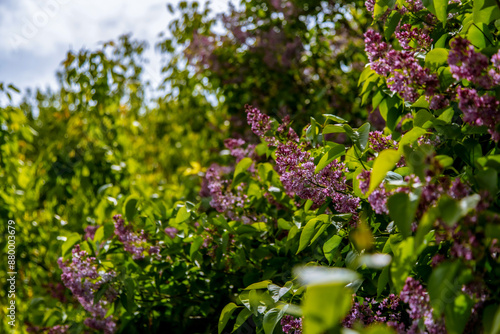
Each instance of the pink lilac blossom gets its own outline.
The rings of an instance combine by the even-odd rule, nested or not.
[[[174,227],[166,227],[164,231],[171,239],[173,239],[177,236],[178,230]]]
[[[497,53],[492,56],[491,61],[493,66],[488,72],[488,73],[491,78],[493,82],[493,85],[500,85],[500,51],[497,52]]]
[[[268,131],[271,130],[271,121],[270,117],[262,113],[256,108],[247,105],[245,106],[247,115],[247,121],[251,128],[254,133],[259,137],[263,138]]]
[[[253,157],[254,155],[255,145],[251,144],[245,148],[241,147],[247,143],[242,139],[238,139],[230,138],[223,141],[226,148],[230,151],[232,156],[236,158],[236,162],[240,162],[243,158],[248,157]]]
[[[378,33],[370,29],[365,34],[365,50],[369,59],[371,68],[378,74],[382,76],[387,76],[387,84],[390,90],[399,94],[404,99],[410,102],[415,102],[421,95],[420,91],[423,90],[426,96],[433,95],[438,84],[437,76],[428,69],[421,66],[416,56],[416,52],[405,50],[401,51],[395,50],[382,41],[382,36]]]
[[[448,57],[448,61],[453,78],[460,80],[464,79],[477,84],[485,88],[490,88],[492,84],[492,80],[488,75],[486,71],[490,60],[484,55],[475,51],[473,46],[468,40],[461,37],[457,37],[450,42],[451,49]]]
[[[378,214],[389,214],[387,206],[387,200],[390,195],[386,190],[382,183],[368,196],[368,201],[373,210]],[[357,179],[359,180],[359,187],[362,192],[365,193],[368,191],[369,187],[371,172],[372,171],[364,170],[358,175]]]
[[[235,195],[228,187],[229,185],[227,180],[222,180],[218,169],[214,167],[210,167],[207,171],[205,177],[207,181],[207,186],[212,198],[210,204],[214,208],[219,212],[225,212],[231,220],[240,219],[235,213],[238,208],[242,209],[248,201],[248,197],[244,192],[244,188],[245,184],[242,183],[237,186]]]
[[[157,252],[155,248],[150,252],[152,247],[156,247],[149,244],[145,231],[141,230],[138,234],[132,230],[130,225],[126,226],[124,221],[121,215],[115,215],[113,218],[115,222],[114,223],[115,230],[114,233],[118,238],[119,241],[123,243],[125,250],[131,254],[134,260],[140,260],[145,258],[144,253],[148,251],[149,255],[154,255],[155,259],[160,259],[161,255]]]
[[[407,311],[412,322],[406,333],[421,333],[419,326],[420,321],[423,320],[427,333],[432,334],[446,333],[444,322],[442,319],[435,321],[432,314],[433,310],[430,304],[429,296],[425,288],[421,285],[419,281],[411,277],[408,277],[404,286],[400,294],[400,297],[402,301],[408,304],[408,309]]]
[[[486,126],[494,141],[496,142],[500,141],[500,133],[496,131],[496,127],[500,122],[500,107],[499,109],[500,102],[493,97],[487,94],[480,96],[475,89],[458,87],[457,90],[458,94],[459,106],[463,113],[463,120],[471,125]]]
[[[114,333],[116,329],[116,324],[111,316],[105,317],[107,311],[105,307],[116,298],[116,292],[113,288],[109,288],[98,303],[94,305],[94,295],[102,285],[111,281],[117,275],[113,272],[98,272],[95,257],[89,257],[87,252],[81,250],[79,244],[72,249],[72,261],[65,261],[61,258],[58,259],[59,266],[62,271],[61,279],[66,287],[72,292],[84,309],[92,315],[92,316],[84,320],[84,324],[92,329],[104,331],[104,333],[109,334]]]
[[[280,324],[281,324],[283,333],[288,334],[302,334],[302,319],[300,318],[296,318],[292,316],[288,315],[286,315],[281,319]]]
[[[346,179],[344,174],[347,170],[344,164],[335,160],[328,165],[316,174],[314,160],[309,153],[302,150],[296,143],[290,142],[285,144],[279,144],[276,153],[276,164],[280,175],[280,179],[289,195],[295,194],[299,197],[305,199],[309,199],[313,201],[314,207],[318,207],[326,201],[327,197],[331,198],[334,206],[337,211],[347,213],[355,213],[360,199],[345,193],[347,190]]]
[[[406,7],[409,11],[413,12],[417,12],[423,9],[424,9],[423,3],[422,0],[407,0],[406,2],[407,6]]]
[[[354,302],[350,312],[341,323],[344,328],[352,328],[357,322],[365,326],[375,323],[387,323],[388,326],[392,327],[398,331],[398,333],[404,333],[405,327],[404,323],[402,323],[401,312],[398,310],[400,305],[400,298],[394,294],[390,294],[388,297],[379,302],[372,298],[364,298],[363,302],[356,301]]]
[[[94,238],[95,233],[100,226],[96,225],[90,225],[86,227],[85,230],[84,240],[93,240]]]
[[[425,49],[429,48],[432,43],[432,39],[429,35],[428,32],[421,28],[415,27],[413,29],[411,24],[404,24],[397,27],[395,35],[403,49],[411,49],[415,47],[410,46],[410,43],[413,42],[420,48],[424,48]]]
[[[392,135],[385,135],[380,131],[373,131],[369,133],[369,148],[375,151],[376,152],[380,152],[386,149],[397,148],[398,145],[396,141],[392,140]]]
[[[429,108],[433,110],[437,110],[442,109],[448,106],[449,106],[450,102],[449,98],[442,94],[437,94],[433,96],[432,96],[429,103]]]

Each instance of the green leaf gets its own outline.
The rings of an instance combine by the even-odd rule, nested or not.
[[[191,244],[190,249],[190,256],[191,260],[194,260],[196,253],[204,242],[204,238],[202,237],[196,237]]]
[[[387,172],[391,171],[399,160],[400,160],[402,153],[396,150],[388,149],[380,152],[374,163],[370,179],[370,185],[369,190],[366,195],[368,196],[372,192],[376,189],[386,176]]]
[[[374,8],[374,20],[380,19],[379,18],[383,15],[384,15],[387,10],[393,8],[396,2],[396,0],[376,0]]]
[[[218,325],[218,334],[222,333],[222,332],[230,318],[232,314],[239,306],[238,306],[234,303],[228,303],[223,309],[220,315]]]
[[[252,313],[251,311],[250,311],[246,308],[244,308],[238,315],[234,326],[232,332],[234,332],[243,325]]]
[[[238,163],[235,168],[233,179],[235,179],[242,173],[243,173],[252,165],[253,161],[251,158],[245,157],[239,162]]]
[[[489,168],[482,171],[479,171],[475,176],[475,178],[480,188],[480,189],[484,189],[486,190],[491,194],[496,194],[498,190],[498,172],[493,169]]]
[[[354,143],[357,144],[357,145],[361,152],[364,152],[367,146],[371,126],[369,123],[365,123],[357,130],[358,136],[358,140]]]
[[[344,284],[340,283],[341,284],[316,285],[308,287],[303,300],[303,313],[304,317],[303,334],[320,334],[339,326],[341,321],[349,311],[351,307],[352,299],[351,295],[352,291],[344,287]]]
[[[495,40],[490,31],[488,27],[485,23],[475,23],[471,25],[467,34],[467,39],[470,40],[471,44],[480,49],[486,48],[486,47],[491,45],[491,41]]]
[[[323,117],[325,117],[327,121],[329,120],[333,121],[337,123],[341,123],[342,124],[347,122],[348,121],[338,116],[331,114],[323,114]]]
[[[377,298],[381,296],[384,291],[386,286],[389,281],[389,273],[390,267],[385,267],[382,271],[377,282]]]
[[[484,331],[485,334],[499,334],[500,332],[500,306],[496,304],[492,305],[488,305],[485,309],[483,313],[483,317]]]
[[[388,19],[386,20],[384,28],[384,35],[386,39],[386,40],[390,40],[391,37],[395,31],[398,24],[402,16],[398,11],[393,11],[390,15]]]
[[[325,126],[322,133],[323,135],[333,133],[345,133],[345,130],[343,126],[338,124],[329,124]]]
[[[245,290],[262,289],[267,289],[269,284],[273,283],[271,282],[273,281],[267,280],[259,282],[255,283],[254,283],[244,289]]]
[[[462,334],[468,321],[472,311],[473,303],[472,299],[468,296],[462,293],[459,293],[452,303],[447,303],[444,310],[445,314],[445,324],[448,334]]]
[[[78,234],[71,234],[73,235],[69,236],[63,244],[61,249],[63,258],[67,257],[65,256],[71,253],[73,247],[81,241],[81,236]]]
[[[447,64],[448,58],[449,50],[444,48],[436,48],[428,52],[425,58],[425,66],[433,71],[437,70],[439,67]]]
[[[399,293],[404,286],[406,280],[416,261],[417,255],[414,250],[414,237],[409,237],[402,242],[395,244],[390,243],[394,254],[392,263],[390,271],[391,272],[391,276],[394,286]],[[393,239],[394,235],[390,237]]]
[[[315,169],[315,173],[317,173],[327,166],[329,164],[334,160],[339,157],[345,153],[345,146],[340,144],[334,144],[328,151],[328,152],[323,155]]]
[[[137,208],[138,200],[137,196],[133,195],[132,195],[127,198],[127,199],[124,204],[124,206],[126,217],[129,222],[132,222],[134,218],[137,213]]]
[[[480,23],[484,23],[488,25],[495,20],[500,18],[500,9],[497,4],[496,0],[475,0],[473,3],[473,19],[474,23],[478,24]]]
[[[183,207],[180,207],[177,213],[175,221],[178,225],[179,224],[189,219],[191,215],[191,214],[184,205]]]
[[[461,289],[462,285],[458,278],[460,269],[460,263],[456,261],[454,262],[444,262],[442,263],[432,271],[428,284],[428,291],[433,311],[435,316],[440,317],[445,308],[446,304],[452,302],[450,299],[454,298]]]
[[[387,203],[388,208],[391,219],[393,219],[405,239],[411,235],[411,224],[413,223],[418,205],[419,198],[413,194],[401,193],[396,193],[388,198]]]
[[[333,251],[338,248],[338,247],[342,241],[342,237],[341,237],[338,235],[334,235],[328,240],[324,243],[323,248],[324,254],[329,253]]]
[[[127,306],[126,309],[128,312],[132,312],[133,309],[135,309],[135,290],[136,286],[134,281],[131,277],[127,277],[129,278],[126,278],[124,283],[125,283],[126,303]]]
[[[405,134],[402,138],[399,143],[399,148],[398,150],[402,152],[404,146],[412,144],[419,138],[428,132],[424,129],[419,127],[414,127],[414,128]]]
[[[93,303],[94,305],[98,305],[96,304],[99,303],[100,300],[107,290],[109,286],[109,283],[103,283],[105,284],[101,285],[97,292],[95,293]]]
[[[452,157],[445,155],[437,155],[435,158],[444,169],[445,169],[452,166],[454,161]]]
[[[302,231],[300,238],[299,245],[299,247],[296,253],[297,254],[306,248],[313,237],[316,233],[316,227],[318,223],[322,224],[324,222],[316,218],[312,218],[314,219],[309,220]]]
[[[437,17],[441,22],[446,23],[448,14],[447,10],[448,4],[448,0],[433,0],[434,3],[435,13]]]
[[[277,324],[281,318],[282,318],[286,311],[288,307],[289,306],[285,304],[281,309],[277,308],[273,308],[266,312],[263,318],[263,324],[262,324],[264,331],[265,334],[272,334]]]

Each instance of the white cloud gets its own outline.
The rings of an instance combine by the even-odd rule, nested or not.
[[[115,39],[121,34],[132,33],[134,38],[147,41],[150,47],[146,56],[152,60],[146,72],[153,73],[159,71],[158,56],[154,54],[153,47],[160,32],[165,31],[172,17],[166,8],[167,0],[149,0],[145,1],[129,0],[3,0],[0,4],[0,81],[11,82],[22,88],[31,87],[44,87],[48,85],[55,87],[55,72],[69,50],[79,50],[83,48],[96,48],[99,42]],[[216,12],[224,11],[227,7],[228,0],[211,0],[211,7]]]

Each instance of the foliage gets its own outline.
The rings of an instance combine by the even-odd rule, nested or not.
[[[90,329],[101,332],[248,333],[465,333],[472,332],[499,333],[499,260],[500,82],[499,5],[494,1],[402,1],[368,0],[365,9],[352,3],[266,2],[250,1],[220,18],[228,30],[214,33],[215,20],[207,9],[199,13],[197,5],[180,4],[181,18],[172,23],[173,36],[159,45],[174,58],[165,73],[165,95],[152,107],[145,103],[139,63],[143,45],[125,38],[96,52],[69,53],[61,77],[61,92],[38,94],[39,117],[33,117],[29,104],[1,108],[2,214],[18,223],[18,269],[23,280],[38,282],[38,287],[19,290],[20,301],[38,296],[19,308],[27,312],[22,321],[34,331],[79,333]],[[337,38],[350,24],[364,30],[366,17],[373,15],[373,25],[364,32],[365,55],[341,47],[328,51],[314,41]],[[365,58],[369,62],[358,78],[354,70],[341,77],[348,82],[335,87],[339,68],[327,62],[314,68],[323,75],[301,87],[305,70],[333,55],[347,66]],[[235,132],[230,139],[226,117],[239,111],[255,137]],[[68,290],[48,298],[42,291],[43,283],[60,280]],[[384,129],[364,121],[361,106],[381,113]],[[338,105],[332,108],[331,99],[356,84]],[[303,128],[299,114],[306,111],[311,117]],[[280,107],[291,115],[278,118]],[[240,105],[251,101],[261,108]],[[332,82],[324,93],[319,86]],[[196,174],[204,175],[199,186]]]

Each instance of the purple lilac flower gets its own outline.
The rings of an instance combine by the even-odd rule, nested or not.
[[[400,298],[394,294],[390,294],[388,297],[379,302],[373,298],[364,298],[363,302],[356,301],[354,302],[349,314],[342,320],[342,326],[346,328],[352,328],[357,323],[361,324],[365,326],[375,323],[385,323],[389,326],[394,328],[399,333],[405,333],[405,326],[401,318],[401,310],[398,310],[400,303]]]
[[[296,318],[292,316],[288,315],[285,315],[281,320],[280,325],[281,323],[283,333],[288,334],[302,334],[302,319],[300,318]]]
[[[236,158],[236,162],[242,161],[241,160],[245,157],[252,157],[254,154],[255,145],[251,144],[246,147],[248,148],[243,148],[242,146],[246,143],[243,139],[239,139],[229,138],[224,141],[224,144],[226,148],[230,151],[232,156]]]
[[[119,241],[123,243],[125,250],[131,254],[134,260],[139,260],[144,259],[144,252],[149,252],[150,248],[155,246],[149,245],[146,234],[144,230],[141,230],[138,234],[132,230],[130,225],[126,226],[124,221],[121,215],[115,215],[113,218],[115,222],[114,225],[115,229],[114,233],[118,238]],[[153,252],[148,254],[154,254],[157,259],[162,258],[158,251],[157,253]]]
[[[248,202],[248,197],[244,192],[245,184],[242,183],[235,187],[235,194],[228,187],[228,180],[222,180],[220,174],[220,169],[213,166],[207,170],[205,177],[207,181],[207,187],[212,198],[210,204],[214,208],[219,212],[223,212],[227,214],[230,219],[237,220],[243,219],[234,212],[239,209],[243,209]]]
[[[414,42],[420,48],[428,48],[432,43],[432,39],[429,35],[424,29],[415,27],[413,29],[411,24],[403,24],[402,26],[398,26],[395,35],[403,49],[411,49],[410,42]]]
[[[84,241],[85,240],[93,240],[94,238],[95,233],[100,226],[96,225],[88,225],[85,229]]]
[[[382,183],[368,196],[368,201],[375,213],[380,214],[388,214],[389,212],[387,206],[387,200],[391,193],[387,192]],[[369,190],[371,171],[364,170],[359,174],[357,178],[359,181],[359,187],[362,192],[365,193]]]
[[[411,277],[408,277],[404,286],[400,294],[400,297],[403,302],[407,303],[409,308],[407,311],[412,322],[407,332],[408,333],[420,333],[419,323],[422,318],[427,331],[430,334],[446,333],[444,323],[442,319],[435,321],[432,315],[433,310],[430,304],[429,296],[425,288],[421,285],[419,281]]]
[[[270,130],[271,130],[271,121],[270,117],[262,113],[256,108],[251,107],[247,104],[245,112],[247,113],[247,121],[251,128],[254,133],[258,136],[262,138],[266,135],[264,134]]]
[[[374,10],[375,2],[375,0],[366,0],[365,2],[365,6],[367,10],[373,14]]]
[[[306,199],[311,199],[314,203],[314,207],[317,207],[324,203],[327,197],[330,197],[337,211],[347,213],[355,213],[360,199],[344,193],[347,191],[346,179],[344,174],[347,170],[344,164],[335,160],[328,165],[316,174],[314,160],[308,152],[302,151],[296,143],[290,142],[285,144],[279,144],[276,153],[276,162],[281,181],[289,195],[295,194],[301,198]]]
[[[491,61],[493,66],[488,72],[488,73],[491,78],[493,82],[493,85],[500,85],[500,51],[497,52],[497,53],[492,56]]]
[[[81,250],[79,244],[72,249],[72,261],[65,261],[61,258],[57,259],[62,272],[61,278],[64,284],[74,295],[85,310],[92,316],[84,320],[84,324],[92,329],[104,331],[104,333],[109,334],[114,333],[116,329],[116,324],[111,316],[105,317],[107,311],[105,307],[116,298],[116,291],[110,287],[98,303],[94,305],[94,296],[101,286],[110,281],[117,275],[113,272],[98,272],[95,257],[89,257],[87,252]]]
[[[500,140],[500,133],[496,131],[496,125],[500,123],[500,107],[499,109],[500,102],[492,96],[486,94],[481,96],[480,97],[475,89],[458,87],[460,88],[457,89],[459,102],[459,107],[463,113],[463,120],[472,125],[482,126],[482,125],[486,126],[494,141],[497,142]]]
[[[457,37],[450,42],[451,49],[448,58],[448,62],[450,66],[450,70],[453,76],[457,80],[465,79],[469,81],[480,85],[486,88],[491,87],[492,81],[486,72],[489,62],[488,58],[484,55],[475,51],[474,48],[467,39],[461,37]]]
[[[380,152],[386,149],[395,148],[397,148],[398,145],[396,141],[392,140],[392,135],[388,135],[386,136],[380,131],[373,131],[369,133],[369,148],[375,151],[376,152]]]
[[[387,83],[390,90],[399,94],[404,99],[411,102],[416,101],[420,96],[420,90],[424,90],[425,95],[433,95],[438,84],[437,76],[428,69],[421,66],[416,58],[416,52],[406,50],[400,51],[392,49],[387,43],[383,42],[380,34],[372,30],[368,30],[365,34],[365,50],[369,59],[371,68],[378,74],[382,76],[388,76]]]
[[[174,227],[166,227],[165,230],[164,230],[167,235],[172,239],[173,239],[177,236],[178,230]]]
[[[424,8],[422,0],[408,0],[406,1],[407,5],[407,9],[412,12],[417,12],[423,9]]]

